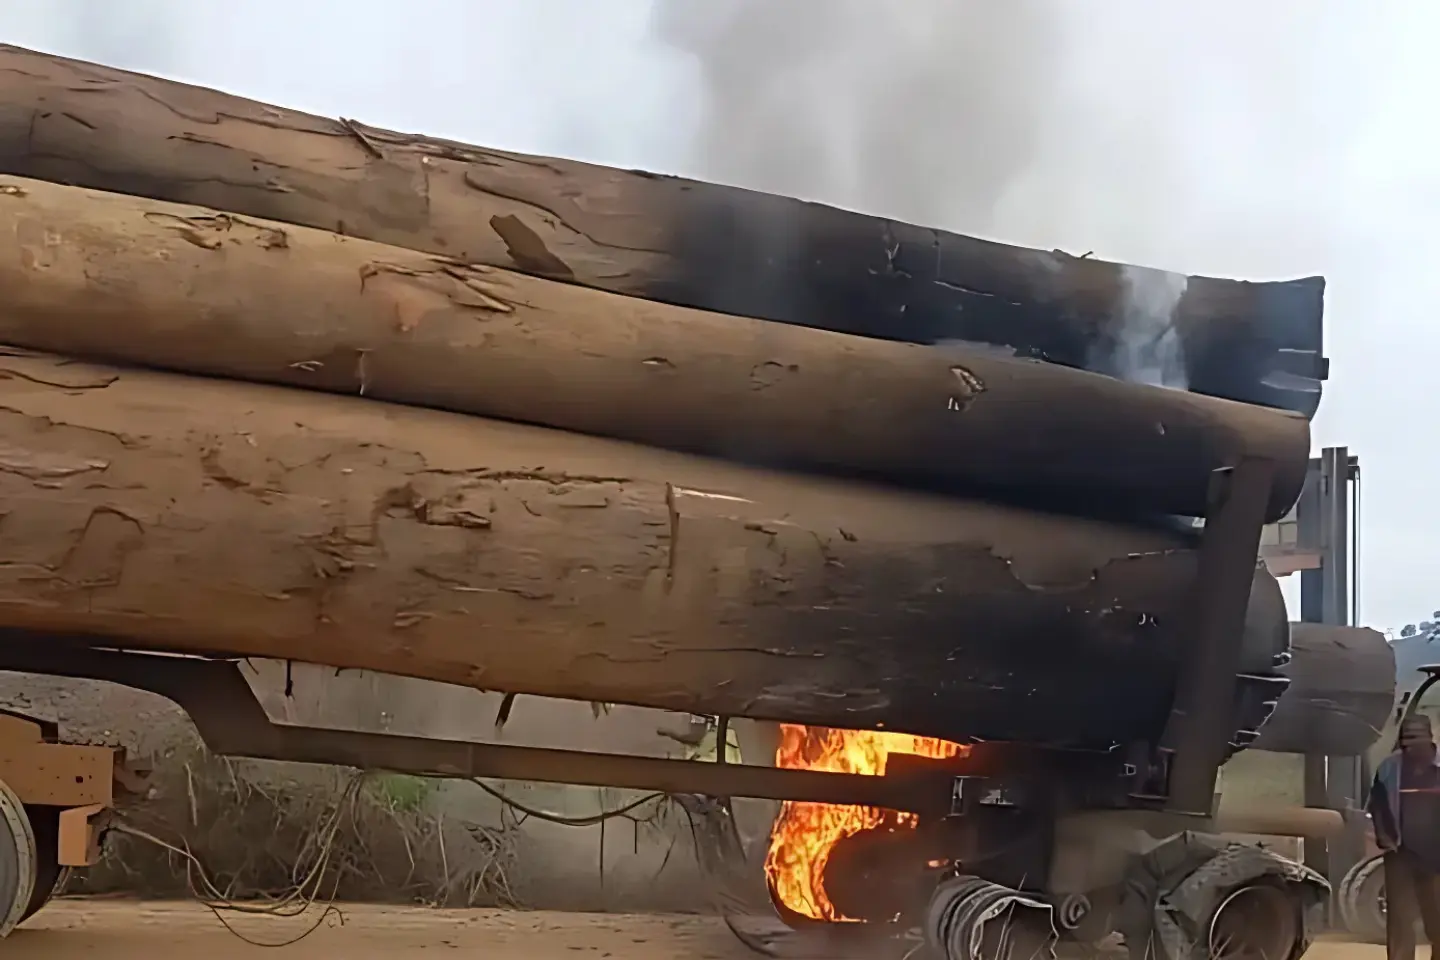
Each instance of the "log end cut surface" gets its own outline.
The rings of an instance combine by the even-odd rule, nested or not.
[[[1395,703],[1397,681],[1394,653],[1384,635],[1373,629],[1309,623],[1291,624],[1292,661],[1283,671],[1291,682],[1252,748],[1269,751],[1339,755],[1362,755],[1377,741]]]

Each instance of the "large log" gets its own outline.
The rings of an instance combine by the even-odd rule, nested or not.
[[[835,726],[889,728],[939,736],[1097,746],[1158,736],[1169,708],[1197,562],[1192,533],[1118,525],[759,470],[583,436],[311,392],[10,355],[0,367],[0,627],[88,637],[132,648],[283,658],[421,677],[490,689]],[[1289,638],[1278,583],[1261,570],[1252,593],[1243,669],[1270,675]]]
[[[316,388],[527,422],[776,466],[882,477],[1015,502],[1100,510],[1140,510],[1203,515],[1213,472],[1250,454],[1277,462],[1269,519],[1282,517],[1300,494],[1309,460],[1309,424],[1299,415],[975,351],[941,350],[683,309],[327,233],[187,206],[0,176],[0,342],[87,358]]]
[[[1396,657],[1384,635],[1372,629],[1299,622],[1291,626],[1292,660],[1282,671],[1291,681],[1272,716],[1266,721],[1253,748],[1272,751],[1350,756],[1365,754],[1380,737],[1396,701]]]
[[[1173,326],[1183,353],[1183,379],[1197,392],[1314,413],[1325,372],[1321,351],[1323,279],[1262,283],[1144,274],[1095,259],[1021,248],[734,188],[423,138],[291,111],[205,89],[10,47],[0,47],[5,96],[0,104],[0,172],[188,203],[304,225],[668,303],[885,338],[926,343],[949,339],[1004,345],[1067,365],[1117,373],[1119,345],[1159,339]],[[1180,295],[1178,304],[1150,303],[1150,285]]]

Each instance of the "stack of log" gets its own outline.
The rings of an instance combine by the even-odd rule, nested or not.
[[[1100,355],[1124,335],[1127,267],[1003,245],[746,191],[404,135],[20,49],[0,47],[0,344],[0,627],[149,649],[282,658],[405,674],[492,689],[828,725],[1088,747],[1154,736],[1169,710],[1197,561],[1193,518],[1204,514],[1212,471],[1260,455],[1278,465],[1269,519],[1287,512],[1304,481],[1318,381],[1294,357],[1318,357],[1322,280],[1264,284],[1189,277],[1165,329],[1181,343],[1188,392],[1107,377]],[[1273,676],[1289,643],[1277,583],[1257,568],[1241,669]]]

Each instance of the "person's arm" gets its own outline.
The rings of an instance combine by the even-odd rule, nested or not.
[[[1384,774],[1394,771],[1392,766],[1388,771],[1386,767],[1394,762],[1394,757],[1382,761],[1373,780],[1366,808],[1371,818],[1375,833],[1376,843],[1383,852],[1398,849],[1400,836],[1398,826],[1395,821],[1391,799]]]

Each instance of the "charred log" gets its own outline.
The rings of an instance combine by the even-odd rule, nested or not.
[[[1274,713],[1262,728],[1253,748],[1273,751],[1338,755],[1364,755],[1378,739],[1396,701],[1395,655],[1384,635],[1371,629],[1310,623],[1291,624],[1292,660],[1282,671],[1291,680]]]
[[[1020,248],[750,191],[556,159],[532,157],[387,131],[264,105],[219,92],[5,46],[0,52],[7,93],[0,111],[0,172],[200,205],[327,230],[648,299],[880,338],[925,343],[952,340],[991,344],[1102,373],[1133,375],[1122,348],[1178,337],[1177,381],[1197,392],[1314,414],[1325,370],[1320,351],[1324,280],[1252,283],[1140,271],[1089,258]],[[1154,304],[1141,285],[1171,291]]]
[[[771,473],[580,436],[315,393],[11,355],[0,364],[0,627],[89,636],[128,648],[280,658],[388,672],[505,691],[834,726],[887,728],[943,737],[1097,746],[1157,736],[1169,709],[1197,561],[1193,536]],[[1242,670],[1268,673],[1289,635],[1277,582],[1259,570],[1251,600]]]
[[[756,463],[887,479],[1044,507],[1202,515],[1213,471],[1251,455],[1267,457],[1279,466],[1269,507],[1272,520],[1288,511],[1303,485],[1309,454],[1309,423],[1297,415],[1117,380],[1049,364],[874,340],[677,308],[312,230],[145,199],[0,176],[0,342],[102,360],[308,387],[533,423]]]

